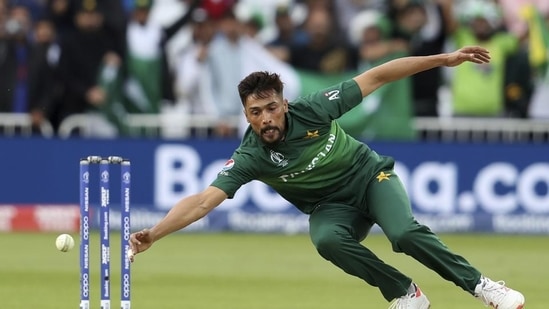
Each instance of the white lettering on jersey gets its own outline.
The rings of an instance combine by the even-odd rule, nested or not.
[[[336,140],[336,136],[334,134],[330,134],[327,143],[322,151],[317,154],[311,161],[307,166],[306,168],[300,171],[282,175],[278,177],[284,182],[288,182],[288,179],[294,178],[302,174],[312,170],[315,168],[319,160],[327,156],[327,155],[331,150]]]

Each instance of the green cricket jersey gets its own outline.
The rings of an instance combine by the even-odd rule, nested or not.
[[[282,196],[304,213],[309,214],[321,203],[334,203],[352,205],[365,202],[364,194],[367,184],[379,171],[391,169],[395,161],[389,157],[380,156],[366,145],[346,134],[334,120],[363,101],[359,87],[354,80],[349,80],[334,86],[298,99],[289,104],[289,110],[286,116],[287,126],[285,140],[274,146],[266,146],[250,127],[245,134],[241,144],[211,185],[219,188],[232,198],[241,185],[253,180],[259,180],[270,186]]]

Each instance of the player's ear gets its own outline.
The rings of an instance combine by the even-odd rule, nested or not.
[[[285,99],[283,101],[284,112],[288,112],[288,101],[289,100]]]

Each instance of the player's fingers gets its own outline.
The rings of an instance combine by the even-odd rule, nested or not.
[[[489,50],[486,49],[482,47],[476,46],[466,46],[461,49],[462,52],[467,53],[480,53],[489,54]]]
[[[469,61],[479,64],[483,62],[478,58],[477,58],[476,54],[472,53],[474,54],[470,54],[468,58]]]
[[[134,251],[134,250],[130,248],[127,253],[128,259],[129,259],[131,263],[133,263],[135,258],[134,259],[135,253],[133,253],[137,251]]]
[[[475,56],[475,58],[480,60],[481,61],[486,63],[490,61],[491,58],[489,54],[487,53],[477,53]]]
[[[141,243],[138,239],[137,235],[141,232],[137,232],[130,235],[129,245],[132,253],[137,253],[138,251],[138,246],[142,244]]]
[[[136,252],[136,246],[132,243],[130,241],[130,247],[127,253],[129,258],[130,258],[131,261],[131,257],[132,258],[134,254],[132,253]],[[131,255],[130,253],[131,251]]]
[[[487,63],[491,60],[490,59],[489,55],[480,53],[469,53],[471,54],[466,54],[466,56],[467,60],[478,64]]]
[[[139,240],[141,237],[141,232],[135,232],[137,233],[132,233],[130,236],[130,246],[140,245],[141,243],[141,241]]]

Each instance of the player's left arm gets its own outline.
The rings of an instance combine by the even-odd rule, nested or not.
[[[371,93],[382,85],[437,67],[444,66],[451,67],[456,66],[468,61],[479,64],[486,63],[490,61],[489,51],[484,48],[475,46],[465,47],[450,53],[444,53],[426,56],[412,56],[395,59],[368,70],[360,74],[353,78],[359,86],[362,96],[364,97]]]

